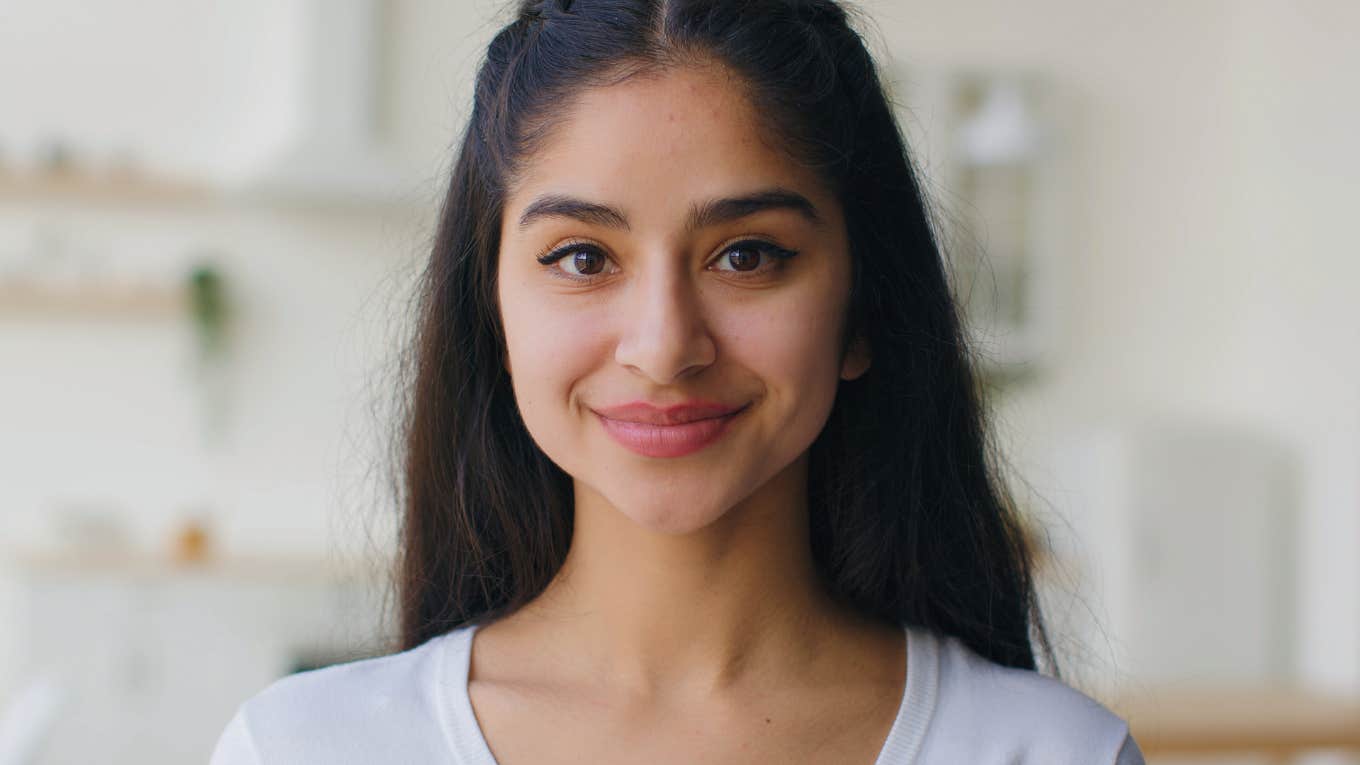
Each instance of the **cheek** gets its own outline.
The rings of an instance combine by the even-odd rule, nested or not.
[[[512,285],[501,291],[501,317],[505,333],[507,354],[515,396],[525,422],[536,439],[542,437],[554,440],[548,432],[566,413],[574,382],[589,374],[607,354],[604,332],[591,330],[595,324],[587,312],[565,311],[551,300]]]
[[[824,398],[828,390],[834,393],[839,373],[841,314],[839,302],[825,294],[808,290],[783,296],[775,303],[753,310],[732,313],[724,319],[722,334],[729,341],[724,344],[732,358],[761,377],[775,394],[809,403],[811,398]]]

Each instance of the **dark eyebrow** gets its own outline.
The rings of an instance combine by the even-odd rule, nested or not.
[[[710,200],[692,207],[687,228],[693,230],[733,221],[768,210],[792,210],[814,224],[821,221],[815,206],[803,195],[784,189],[774,188],[744,195]],[[618,208],[561,195],[545,195],[534,200],[520,216],[519,225],[523,229],[539,218],[566,217],[587,223],[628,230],[629,226],[626,216]]]
[[[696,206],[692,209],[689,225],[692,230],[736,220],[764,211],[781,209],[792,210],[813,223],[820,222],[815,206],[803,195],[783,189],[776,188],[741,196],[717,199]]]
[[[628,230],[629,225],[624,215],[615,208],[570,197],[558,195],[547,195],[536,199],[529,205],[519,219],[520,228],[526,227],[536,219],[554,217],[564,217],[578,220],[587,223]]]

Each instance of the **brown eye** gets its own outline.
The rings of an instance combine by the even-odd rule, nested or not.
[[[761,253],[755,249],[749,248],[734,248],[728,250],[725,256],[732,269],[738,271],[749,271],[754,270],[759,266]]]
[[[609,257],[596,246],[582,244],[571,244],[559,248],[538,258],[539,262],[552,271],[555,275],[577,280],[586,280],[594,276],[610,273]]]
[[[562,259],[569,273],[577,275],[594,275],[604,271],[605,259],[601,253],[585,250],[578,250],[569,257]]]
[[[772,271],[782,266],[783,262],[796,255],[795,251],[787,250],[766,241],[758,240],[746,240],[729,245],[719,256],[712,267],[720,271],[747,273]]]

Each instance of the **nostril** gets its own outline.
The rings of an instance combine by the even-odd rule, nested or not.
[[[712,364],[716,357],[716,344],[710,333],[701,302],[693,287],[683,274],[669,273],[638,280],[635,284],[639,288],[633,296],[632,310],[624,321],[615,355],[619,364],[660,384],[693,375]]]

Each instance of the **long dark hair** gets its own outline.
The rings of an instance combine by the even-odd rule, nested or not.
[[[662,66],[714,62],[735,73],[792,157],[816,170],[844,207],[854,271],[848,336],[866,339],[874,361],[866,375],[841,385],[827,424],[811,447],[809,489],[812,554],[830,593],[855,609],[891,624],[920,626],[963,640],[972,650],[1004,666],[1036,668],[1035,639],[1053,663],[1036,605],[1030,553],[992,457],[979,389],[926,204],[871,56],[841,6],[829,0],[532,0],[520,4],[516,18],[493,38],[477,76],[472,117],[461,141],[422,286],[402,436],[402,518],[396,574],[401,648],[411,648],[461,625],[489,621],[520,608],[544,590],[565,559],[573,530],[572,480],[536,446],[522,422],[503,363],[504,344],[495,295],[500,223],[507,185],[551,127],[553,114],[577,92]]]

